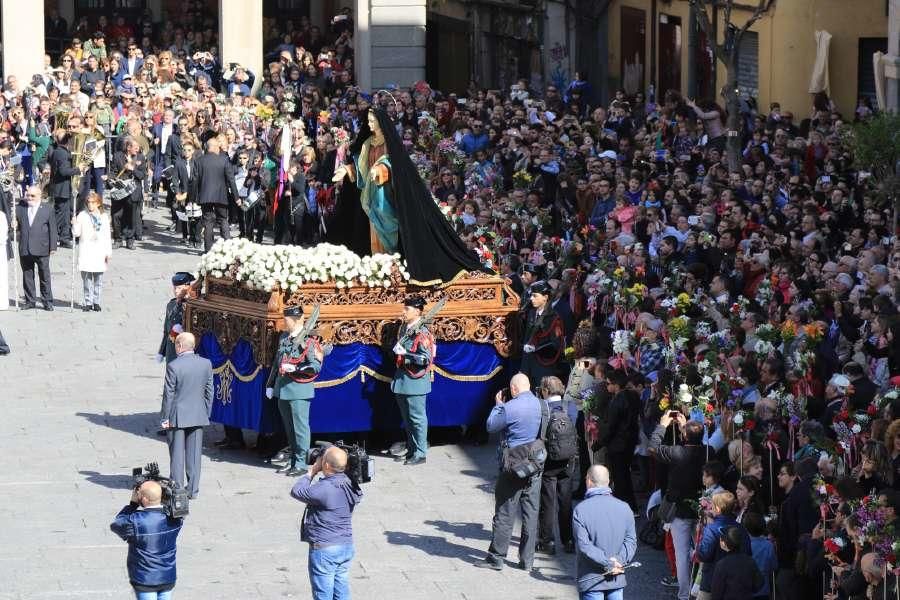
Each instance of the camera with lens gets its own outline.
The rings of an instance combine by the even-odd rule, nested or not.
[[[328,448],[335,446],[345,451],[348,458],[346,467],[344,472],[355,485],[369,482],[373,479],[375,470],[374,465],[374,460],[368,456],[365,449],[355,444],[351,445],[345,444],[342,439],[333,444],[317,440],[307,454],[307,464],[311,465],[324,455]]]
[[[189,496],[188,491],[184,489],[175,481],[161,476],[157,462],[150,462],[143,468],[139,467],[132,469],[133,483],[133,488],[137,489],[147,481],[156,481],[162,489],[162,504],[165,514],[171,518],[185,518],[189,513]]]

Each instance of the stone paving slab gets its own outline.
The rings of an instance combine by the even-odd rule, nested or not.
[[[149,231],[136,251],[116,250],[104,283],[103,313],[70,312],[69,250],[62,249],[51,258],[56,311],[0,312],[0,327],[13,352],[0,360],[0,407],[5,417],[4,435],[0,437],[0,581],[0,599],[131,598],[125,567],[126,546],[107,527],[118,510],[128,502],[131,469],[154,460],[167,472],[167,446],[154,434],[164,369],[153,361],[161,335],[162,310],[169,296],[171,272],[196,268],[199,252],[171,246],[174,238],[163,230],[164,210],[147,211]],[[447,445],[434,447],[425,466],[410,469],[385,458],[377,457],[377,480],[365,486],[365,498],[355,514],[356,557],[351,572],[353,597],[364,600],[448,599],[471,600],[504,598],[562,600],[577,598],[572,579],[575,560],[570,556],[536,558],[537,574],[531,576],[510,567],[498,574],[474,569],[471,563],[482,558],[489,542],[496,449],[493,443],[482,447]],[[200,499],[192,503],[179,543],[177,598],[310,598],[305,545],[299,542],[298,519],[303,507],[288,496],[292,482],[261,463],[251,451],[221,451],[211,444],[222,437],[221,427],[213,425],[205,432]],[[647,567],[630,575],[626,597],[669,598],[657,584],[662,572],[661,554],[641,547],[638,557]]]

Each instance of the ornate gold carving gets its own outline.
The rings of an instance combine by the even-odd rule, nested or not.
[[[363,343],[379,345],[389,350],[395,340],[401,304],[409,294],[421,294],[429,304],[446,297],[449,301],[431,326],[436,338],[445,341],[467,341],[492,344],[500,355],[507,357],[515,344],[518,298],[502,278],[484,273],[472,273],[443,288],[425,288],[398,282],[390,288],[355,287],[339,289],[332,284],[306,284],[290,295],[277,289],[270,293],[248,289],[232,279],[206,278],[206,294],[201,300],[188,300],[185,319],[190,331],[199,336],[209,330],[215,333],[224,352],[230,354],[238,340],[243,338],[251,344],[257,361],[262,364],[271,364],[279,331],[283,326],[282,310],[285,305],[322,306],[317,328],[324,341],[335,344]]]
[[[507,327],[507,318],[502,316],[474,316],[438,318],[431,324],[431,329],[437,341],[469,341],[493,345],[501,356],[508,357],[513,345]],[[325,342],[341,345],[358,342],[372,345],[391,346],[396,335],[397,322],[366,319],[344,319],[332,321],[320,322],[318,328],[319,333]]]

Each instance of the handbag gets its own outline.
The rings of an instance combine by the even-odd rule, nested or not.
[[[678,501],[673,501],[669,499],[667,495],[663,495],[660,503],[657,509],[657,514],[662,523],[669,524],[675,519],[678,506]]]
[[[545,400],[541,400],[541,420],[538,438],[530,442],[510,448],[505,446],[502,451],[501,464],[502,472],[520,479],[527,479],[541,472],[547,459],[547,452],[544,440],[549,416],[549,408]]]

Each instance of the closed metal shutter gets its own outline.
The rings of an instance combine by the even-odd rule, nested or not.
[[[758,33],[747,31],[742,35],[738,57],[738,66],[737,83],[742,97],[747,98],[747,97],[758,98],[759,77],[758,79],[759,51]]]

